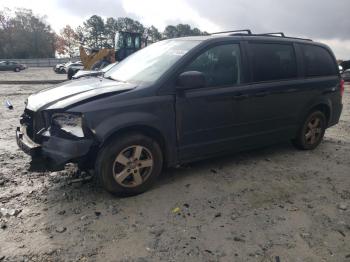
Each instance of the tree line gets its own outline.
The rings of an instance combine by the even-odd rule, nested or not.
[[[74,57],[78,55],[78,48],[81,45],[87,48],[114,48],[115,44],[115,34],[119,31],[123,31],[140,33],[144,42],[151,43],[164,39],[187,36],[192,36],[205,35],[206,33],[197,28],[192,28],[189,24],[168,25],[162,33],[154,26],[147,27],[138,21],[127,17],[123,17],[115,18],[111,17],[104,19],[96,14],[92,16],[75,29],[68,25],[64,26],[62,30],[57,35],[43,18],[36,15],[30,10],[26,9],[17,9],[14,11],[6,8],[0,11],[0,58],[44,58],[55,57],[56,54],[64,56]]]
[[[146,27],[138,21],[127,17],[123,17],[115,18],[111,17],[104,19],[97,15],[93,15],[80,26],[74,30],[70,25],[66,25],[61,31],[60,34],[57,38],[57,51],[59,54],[73,56],[77,53],[78,46],[82,45],[88,48],[115,48],[115,36],[117,32],[122,31],[140,33],[144,42],[151,43],[158,41],[162,39],[166,39],[187,36],[195,36],[207,34],[208,33],[204,32],[197,28],[193,28],[187,24],[169,25],[165,28],[164,32],[160,32],[155,26]]]
[[[34,15],[32,11],[27,9],[16,9],[14,12],[7,8],[2,9],[4,10],[0,10],[0,58],[31,58],[50,57],[54,57],[55,55],[56,34],[52,30],[50,26],[41,17]]]

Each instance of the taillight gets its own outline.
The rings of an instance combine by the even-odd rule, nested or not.
[[[345,83],[344,79],[341,79],[340,84],[340,92],[341,96],[343,96],[345,88]]]

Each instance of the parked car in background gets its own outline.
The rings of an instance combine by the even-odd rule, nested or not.
[[[350,82],[350,69],[346,70],[341,74],[343,79],[344,79],[345,82]]]
[[[342,66],[340,65],[337,67],[339,68],[339,72],[342,73],[344,70]]]
[[[0,64],[0,71],[11,71],[20,72],[21,70],[25,70],[27,68],[26,65],[22,64],[12,61],[1,61]]]
[[[84,77],[94,77],[103,75],[106,72],[116,65],[119,62],[115,62],[115,63],[110,64],[100,70],[79,70],[76,74],[72,76],[72,79],[78,79]]]
[[[62,74],[66,74],[68,72],[69,66],[71,66],[73,64],[77,64],[82,65],[82,63],[83,62],[79,61],[74,62],[70,61],[66,63],[57,64],[57,65],[53,67],[53,70],[57,73]]]
[[[65,73],[63,69],[64,69],[65,64],[61,63],[62,64],[58,64],[53,67],[54,72],[59,73],[63,73],[61,74]]]
[[[75,62],[77,63],[68,64],[70,65],[65,66],[65,70],[67,73],[67,77],[70,81],[72,78],[72,76],[80,70],[83,70],[84,69],[84,65],[80,62]]]
[[[341,78],[334,54],[328,46],[310,40],[290,37],[252,34],[248,29],[245,34],[235,31],[204,36],[180,38],[160,41],[136,52],[109,70],[100,78],[85,78],[65,83],[30,96],[16,132],[17,143],[22,150],[36,158],[43,158],[57,166],[70,162],[77,163],[80,169],[94,169],[105,189],[114,194],[131,195],[142,193],[151,187],[165,167],[172,167],[197,160],[234,152],[265,146],[276,143],[290,141],[301,150],[313,150],[320,144],[327,128],[337,124],[342,111],[342,99],[344,92],[344,82]]]

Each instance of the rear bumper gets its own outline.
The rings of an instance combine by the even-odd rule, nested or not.
[[[333,110],[330,121],[329,122],[328,127],[334,126],[334,125],[338,124],[340,117],[342,112],[343,106],[344,105],[340,104],[339,105],[333,108]]]
[[[93,144],[93,140],[89,139],[80,139],[74,140],[51,136],[45,138],[42,144],[38,144],[32,141],[21,129],[22,128],[17,127],[16,132],[16,140],[19,147],[22,151],[29,155],[33,158],[38,158],[47,159],[48,165],[54,169],[65,164],[69,162],[75,162],[77,163],[88,155]]]

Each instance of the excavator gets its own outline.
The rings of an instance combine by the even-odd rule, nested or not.
[[[102,48],[104,49],[91,49],[89,55],[83,46],[80,46],[79,50],[80,52],[80,58],[84,67],[84,70],[91,71],[100,69],[99,67],[102,61],[106,61],[110,63],[120,62],[128,56],[137,51],[143,47],[147,45],[147,40],[142,41],[142,37],[141,33],[128,32],[122,31],[116,32],[115,41],[115,49]],[[72,79],[73,75],[77,73],[80,70],[76,68],[70,68],[68,71],[68,79]]]

